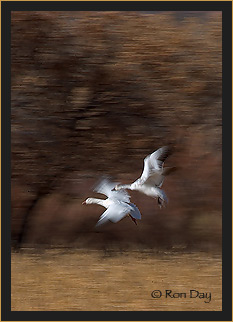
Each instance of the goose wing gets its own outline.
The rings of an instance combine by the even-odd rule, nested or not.
[[[139,210],[136,206],[135,204],[131,203],[130,204],[131,209],[130,214],[131,216],[136,219],[141,219],[141,214]]]
[[[165,162],[166,158],[171,154],[171,149],[167,146],[163,146],[165,147],[162,147],[157,150],[150,155],[149,156],[149,161],[150,167],[154,168],[155,169],[161,170],[164,162]]]
[[[97,227],[107,222],[108,221],[115,223],[119,221],[123,218],[130,212],[131,208],[128,204],[124,203],[116,203],[109,206],[109,207],[100,217],[98,223],[97,221],[96,227]]]
[[[144,184],[152,186],[155,186],[161,188],[164,181],[165,177],[176,170],[176,167],[164,167],[163,169],[159,171],[151,172],[151,173],[148,177],[144,182]]]
[[[109,198],[115,201],[131,202],[130,201],[130,197],[128,193],[123,189],[116,191],[112,191],[112,189],[118,184],[110,181],[111,180],[105,179],[104,178],[94,189],[94,191],[105,195]]]
[[[151,186],[161,187],[165,178],[164,175],[159,174],[158,172],[153,172],[155,173],[151,173],[147,178],[147,179],[144,180],[143,184],[145,184]]]
[[[171,152],[170,148],[166,146],[160,148],[151,154],[147,156],[144,160],[144,167],[143,172],[140,178],[141,185],[147,182],[148,184],[153,183],[153,185],[159,186],[163,183],[164,177],[163,175],[162,177],[163,168],[163,164],[166,159]]]

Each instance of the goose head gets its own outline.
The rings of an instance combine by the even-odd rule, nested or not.
[[[94,203],[94,199],[92,198],[87,198],[86,200],[81,203],[84,205],[89,204],[93,204]]]
[[[119,185],[117,185],[112,189],[110,190],[112,191],[116,191],[120,190]]]

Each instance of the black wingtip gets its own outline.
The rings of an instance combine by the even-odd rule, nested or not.
[[[159,160],[163,162],[167,159],[167,157],[171,155],[173,152],[173,148],[171,146],[167,145],[162,147],[161,148],[162,152],[158,159]]]

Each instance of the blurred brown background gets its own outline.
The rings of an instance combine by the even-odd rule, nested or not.
[[[222,164],[222,22],[221,12],[206,12],[202,14],[122,12],[13,12],[12,17],[11,121],[12,181],[12,242],[13,246],[32,245],[61,245],[98,248],[117,246],[124,249],[131,246],[146,248],[167,247],[190,247],[205,249],[221,248]],[[137,227],[127,218],[118,223],[107,226],[100,232],[95,231],[94,226],[104,209],[96,205],[86,207],[81,204],[87,197],[96,196],[91,189],[102,175],[111,175],[117,182],[130,183],[141,175],[144,157],[167,143],[174,147],[174,154],[166,160],[166,166],[176,166],[178,170],[166,178],[163,188],[168,195],[169,203],[166,209],[159,210],[156,200],[132,191],[132,201],[140,208],[142,219]]]

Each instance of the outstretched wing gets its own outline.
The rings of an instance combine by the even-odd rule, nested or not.
[[[163,171],[163,164],[166,159],[171,152],[170,148],[166,146],[160,148],[151,154],[147,156],[144,160],[144,167],[143,172],[140,178],[141,185],[145,183],[150,184],[158,186],[161,186],[165,177],[162,175]]]
[[[164,181],[165,177],[176,170],[176,167],[166,167],[159,171],[157,173],[157,171],[153,173],[152,171],[151,175],[144,181],[144,185],[145,184],[152,186],[155,186],[161,188]]]
[[[137,219],[141,219],[141,214],[138,208],[137,208],[135,204],[131,203],[130,202],[131,209],[130,214],[133,218]]]
[[[118,184],[107,179],[103,179],[94,189],[94,191],[105,195],[109,198],[113,200],[118,201],[130,202],[130,197],[128,193],[123,189],[116,191],[112,191],[112,189]]]
[[[97,222],[96,227],[97,227],[107,222],[108,221],[115,223],[119,221],[123,218],[130,212],[131,208],[128,204],[124,204],[118,203],[119,204],[114,204],[110,206],[109,207],[100,217],[99,221]]]

